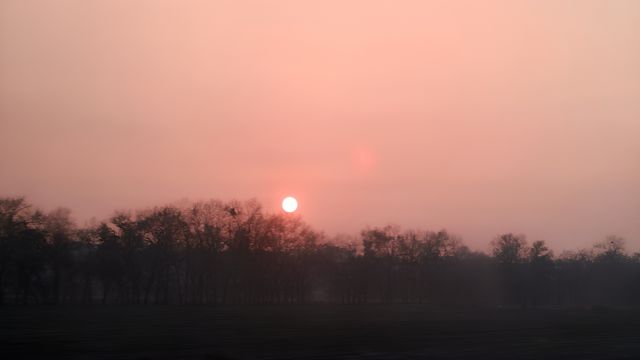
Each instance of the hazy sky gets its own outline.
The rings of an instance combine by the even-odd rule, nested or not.
[[[627,238],[632,248],[640,248],[640,1],[326,1],[90,1],[0,0],[0,195],[26,195],[30,201],[48,210],[57,205],[70,207],[79,221],[95,216],[102,219],[118,208],[138,208],[183,199],[259,199],[268,211],[278,211],[281,198],[290,193],[300,200],[300,213],[311,225],[328,233],[357,231],[364,226],[390,223],[430,229],[446,228],[462,236],[471,247],[481,250],[499,232],[525,233],[529,240],[545,239],[557,250],[587,246],[613,232]]]

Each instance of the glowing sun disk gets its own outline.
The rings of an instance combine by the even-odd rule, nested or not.
[[[290,213],[291,213],[297,210],[298,204],[297,200],[293,197],[292,196],[288,196],[283,199],[282,204],[282,208],[285,212]]]

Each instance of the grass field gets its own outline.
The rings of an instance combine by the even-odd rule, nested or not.
[[[640,358],[640,311],[496,310],[466,310],[436,309],[425,306],[401,305],[333,306],[329,305],[310,305],[306,306],[220,307],[0,307],[0,357],[4,359],[30,358],[177,359],[344,358],[413,358],[528,358],[532,359],[567,358],[593,359],[598,358]]]

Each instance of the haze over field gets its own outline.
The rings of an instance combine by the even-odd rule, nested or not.
[[[405,227],[446,228],[462,236],[469,246],[483,250],[496,234],[506,232],[526,233],[530,240],[544,239],[557,250],[587,247],[609,233],[624,236],[632,250],[640,248],[640,14],[640,1],[245,1],[43,1],[3,0],[0,4],[0,195],[26,195],[31,202],[48,209],[61,204],[71,208],[78,220],[109,216],[114,209],[143,207],[185,198],[259,199],[268,211],[280,211],[280,202],[285,195],[297,196],[300,214],[314,227],[330,233],[359,231],[363,226],[396,223]]]

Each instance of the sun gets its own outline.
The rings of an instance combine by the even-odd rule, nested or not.
[[[282,204],[282,208],[285,212],[290,213],[295,212],[298,207],[298,203],[296,199],[292,196],[288,196],[283,199]]]

